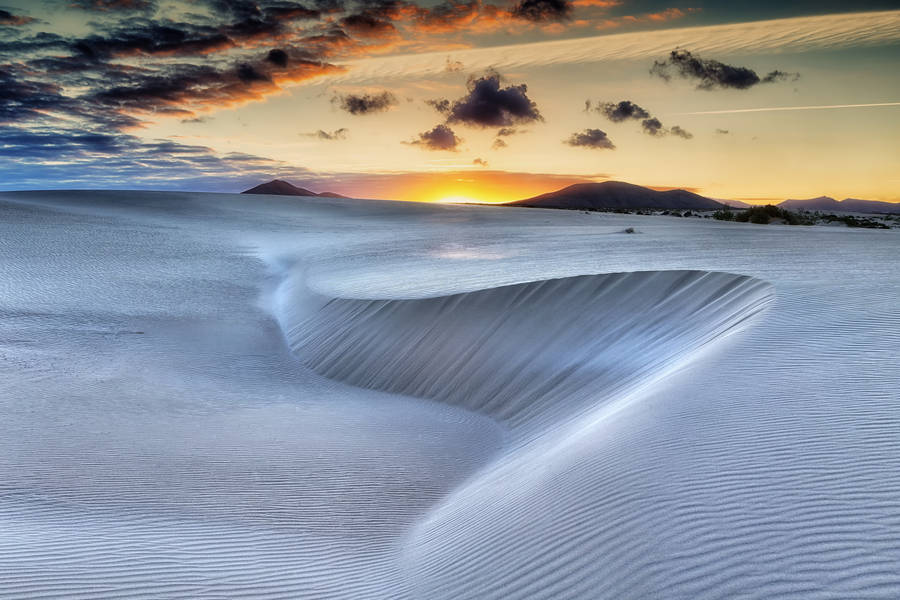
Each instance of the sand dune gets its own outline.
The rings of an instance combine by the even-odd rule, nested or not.
[[[283,317],[290,346],[306,365],[325,376],[358,386],[407,396],[434,399],[487,415],[513,429],[527,427],[533,436],[542,436],[553,423],[596,409],[672,361],[683,360],[693,350],[727,332],[763,308],[772,298],[769,285],[745,276],[694,271],[660,271],[611,274],[554,279],[424,299],[390,300],[318,299],[318,307],[305,291],[282,304],[303,309]]]
[[[618,599],[629,598],[896,598],[900,593],[900,424],[896,231],[819,228],[749,228],[722,222],[519,209],[267,196],[94,192],[0,193],[0,598]]]

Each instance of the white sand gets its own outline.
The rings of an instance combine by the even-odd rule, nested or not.
[[[699,220],[521,209],[200,194],[61,192],[0,195],[0,598],[420,598],[424,599],[713,598],[900,598],[900,287],[898,231],[748,226]],[[628,226],[644,235],[619,235]]]

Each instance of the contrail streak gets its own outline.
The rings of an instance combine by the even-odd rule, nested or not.
[[[792,106],[778,107],[769,107],[707,111],[703,111],[682,113],[677,113],[683,115],[702,115],[725,114],[782,111],[811,110],[873,107],[900,106],[900,102],[888,102],[884,103],[851,104],[833,105]]]

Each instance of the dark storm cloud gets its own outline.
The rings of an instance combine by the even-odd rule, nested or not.
[[[113,86],[95,93],[84,99],[97,107],[110,111],[179,116],[186,118],[194,116],[193,110],[213,106],[218,107],[262,98],[264,93],[278,88],[268,75],[260,71],[255,65],[245,64],[222,70],[207,66],[179,65],[159,74],[147,75],[127,85]]]
[[[364,47],[336,24],[342,19],[330,15],[345,8],[337,0],[312,0],[302,3],[286,0],[194,0],[208,11],[206,15],[189,14],[176,21],[152,14],[163,5],[149,0],[58,0],[61,5],[102,13],[102,20],[90,24],[97,33],[75,36],[39,32],[25,37],[0,40],[0,66],[4,90],[0,94],[0,118],[7,122],[20,118],[46,121],[63,115],[119,128],[140,126],[140,115],[176,115],[187,120],[196,117],[195,111],[261,99],[288,83],[339,70],[322,59],[338,53],[355,53]],[[372,34],[384,26],[375,21],[409,20],[433,10],[432,23],[469,10],[440,5],[425,10],[405,0],[355,0],[351,14],[343,14],[347,28]],[[391,94],[347,96],[341,106],[355,115],[387,109],[396,102]],[[0,17],[5,24],[24,23],[27,19],[4,9]],[[162,60],[171,58],[187,59],[177,63]],[[302,23],[323,17],[308,27]],[[116,59],[132,58],[136,61],[123,63]],[[256,56],[249,54],[259,46]]]
[[[137,80],[131,85],[115,86],[92,95],[91,100],[103,105],[138,110],[145,110],[167,106],[175,108],[185,105],[189,99],[223,100],[227,99],[229,87],[237,83],[243,83],[240,66],[230,75],[211,66],[179,65],[160,73],[146,76]],[[251,67],[242,75],[252,81],[254,71]]]
[[[6,157],[26,159],[55,158],[69,158],[74,155],[117,152],[122,148],[117,136],[108,134],[77,132],[61,132],[52,130],[34,131],[18,128],[4,128],[0,133],[0,157]]]
[[[245,63],[243,63],[237,66],[236,74],[241,81],[245,83],[261,82],[265,81],[267,82],[271,81],[269,76],[259,71],[252,65]]]
[[[429,150],[448,151],[457,151],[459,145],[463,140],[456,136],[452,129],[445,125],[439,124],[429,131],[419,134],[418,138],[408,143],[414,145],[419,145]]]
[[[216,24],[220,31],[231,39],[237,41],[270,41],[284,37],[290,32],[290,27],[294,22],[318,19],[322,14],[322,10],[309,8],[305,5],[294,2],[258,2],[251,0],[205,0],[204,2],[215,16]]]
[[[69,5],[73,7],[86,10],[105,11],[142,11],[149,10],[156,7],[156,0],[70,0]]]
[[[514,135],[527,133],[528,130],[524,130],[511,127],[502,127],[497,131],[495,140],[492,145],[492,150],[499,150],[508,147],[508,143],[502,138],[512,136]]]
[[[68,49],[71,43],[69,39],[63,37],[57,34],[40,32],[32,36],[12,40],[0,41],[0,57],[14,59],[18,60],[34,53],[52,50],[64,50]]]
[[[508,127],[518,124],[525,124],[543,120],[537,106],[527,95],[527,86],[523,84],[502,88],[499,74],[492,72],[481,77],[470,79],[468,86],[468,94],[453,103],[448,114],[448,123],[459,123],[479,127]]]
[[[564,20],[570,17],[572,10],[572,4],[567,0],[521,0],[511,8],[511,14],[517,18],[537,23],[546,22],[551,22]]]
[[[262,5],[238,1],[234,2],[211,2],[211,8],[217,16],[216,22],[200,24],[132,17],[120,20],[117,26],[103,32],[71,41],[70,46],[74,53],[96,59],[140,54],[151,55],[182,56],[207,54],[233,48],[244,42],[274,40],[286,34],[292,22],[318,18],[321,11],[309,9],[297,3],[285,3]]]
[[[71,97],[64,94],[62,86],[45,81],[33,80],[27,78],[28,68],[7,66],[0,66],[0,125],[19,124],[28,121],[47,124],[60,121],[58,115],[88,121],[94,125],[112,129],[120,129],[134,127],[140,124],[139,120],[115,110],[104,110],[81,98]]]
[[[415,4],[402,0],[364,0],[358,3],[359,7],[355,12],[342,18],[338,21],[339,25],[357,37],[366,38],[383,38],[395,36],[398,32],[392,21],[398,21],[415,13],[417,9]]]
[[[656,137],[660,137],[670,134],[690,140],[694,136],[677,125],[667,130],[659,119],[651,115],[649,111],[629,100],[624,100],[617,102],[601,102],[594,107],[589,99],[585,103],[585,110],[589,112],[592,108],[612,122],[619,123],[629,120],[640,120],[643,133]]]
[[[34,21],[34,19],[30,17],[20,15],[16,15],[8,11],[0,9],[0,26],[21,26],[26,25]]]
[[[686,139],[692,139],[693,135],[679,126],[675,125],[670,128],[669,133],[678,137]]]
[[[431,99],[424,102],[433,108],[438,112],[444,114],[449,113],[451,105],[450,100],[446,99]]]
[[[266,43],[279,38],[293,22],[318,16],[319,12],[294,2],[228,0],[197,0],[206,3],[213,17],[189,16],[198,22],[179,22],[163,19],[151,19],[133,12],[150,4],[137,2],[82,2],[79,8],[108,11],[102,22],[92,23],[99,33],[74,38],[43,32],[23,38],[0,41],[0,121],[24,119],[42,123],[61,118],[82,120],[85,127],[104,126],[120,130],[141,125],[140,115],[172,115],[187,119],[195,117],[194,110],[220,107],[260,99],[280,89],[280,83],[299,81],[338,69],[320,60],[339,41],[324,40],[302,47],[264,48],[252,55],[260,34],[266,35]],[[117,62],[122,57],[145,58],[140,62]],[[177,63],[160,61],[168,57],[189,58]],[[239,60],[230,59],[241,49],[250,50],[241,54]]]
[[[607,117],[610,121],[618,123],[630,119],[645,119],[650,117],[649,112],[639,106],[628,100],[624,100],[617,103],[602,103],[597,106],[596,110]],[[590,107],[589,100],[587,106]]]
[[[330,132],[328,132],[321,129],[312,133],[302,134],[311,137],[315,137],[321,140],[332,141],[346,139],[347,133],[350,131],[346,128],[340,128]]]
[[[795,81],[799,79],[799,73],[789,73],[778,70],[773,70],[761,79],[761,83],[772,83],[782,81]]]
[[[427,8],[419,6],[414,8],[414,26],[417,31],[427,33],[440,33],[449,32],[469,27],[479,20],[479,24],[492,23],[500,17],[500,10],[493,4],[483,3],[478,0],[443,0],[443,1]],[[449,72],[456,72],[462,70],[463,66],[459,61],[452,61],[447,57],[445,69]]]
[[[101,35],[94,35],[71,41],[70,46],[73,53],[92,60],[96,60],[140,54],[149,55],[174,55],[183,56],[204,54],[233,47],[235,43],[232,39],[214,27],[193,25],[182,23],[160,23],[145,19],[130,19],[125,25]]]
[[[228,19],[238,22],[256,20],[290,19],[315,18],[320,14],[320,7],[317,3],[316,8],[310,8],[305,4],[289,0],[194,0],[206,5],[212,13],[220,16],[223,20]]]
[[[376,94],[351,94],[337,95],[332,98],[332,103],[336,104],[343,110],[354,115],[362,115],[386,111],[387,110],[398,103],[396,97],[388,91],[384,91]]]
[[[582,132],[573,134],[563,143],[576,147],[583,147],[595,149],[615,149],[615,146],[604,131],[597,129],[586,129]]]
[[[672,51],[667,59],[662,61],[655,61],[649,73],[670,81],[673,74],[685,79],[697,80],[697,89],[707,90],[720,89],[747,89],[761,83],[771,83],[791,79],[796,80],[800,74],[791,74],[776,70],[769,73],[762,78],[752,69],[745,67],[729,65],[716,60],[703,59],[684,49],[677,49]]]
[[[210,148],[203,146],[187,145],[165,140],[146,141],[128,134],[112,134],[100,132],[89,132],[66,129],[44,129],[32,130],[14,127],[0,129],[0,157],[39,159],[44,158],[91,160],[142,160],[167,161],[171,164],[183,164],[206,165],[220,161]]]
[[[643,120],[641,124],[644,132],[645,133],[652,136],[658,136],[665,135],[666,132],[661,122],[656,118],[649,118]]]
[[[380,38],[392,36],[397,33],[396,27],[389,20],[376,18],[375,16],[363,13],[351,15],[343,18],[339,21],[340,25],[352,34],[362,38]]]
[[[284,50],[280,49],[271,49],[266,58],[267,61],[279,67],[286,67],[289,59],[289,55]]]
[[[142,113],[170,114],[188,117],[193,116],[193,110],[209,107],[221,107],[263,98],[267,94],[279,89],[277,81],[297,81],[330,71],[334,68],[330,65],[313,61],[293,61],[289,70],[270,71],[271,65],[264,58],[254,63],[240,63],[230,67],[218,68],[206,65],[177,64],[140,74],[124,84],[111,86],[100,90],[84,98],[87,102],[112,110]]]
[[[56,84],[17,77],[11,70],[0,67],[0,124],[15,122],[24,119],[40,117],[43,111],[71,101],[62,94],[62,89]]]
[[[677,125],[667,129],[663,125],[657,118],[648,118],[641,122],[643,132],[654,137],[662,137],[670,134],[685,139],[692,139],[694,135]]]

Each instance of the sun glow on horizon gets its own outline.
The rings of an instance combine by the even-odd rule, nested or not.
[[[456,195],[442,197],[434,202],[441,204],[485,204],[490,203],[470,196]]]

